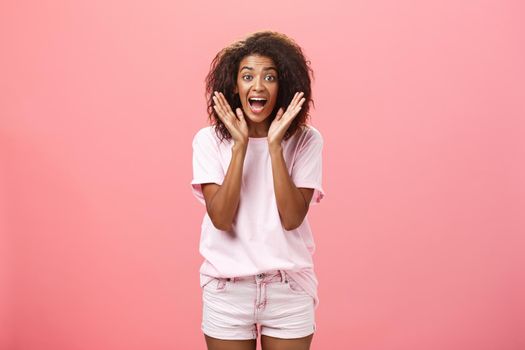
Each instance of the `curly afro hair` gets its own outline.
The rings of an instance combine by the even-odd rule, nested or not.
[[[259,55],[271,58],[277,66],[279,77],[279,86],[277,99],[275,107],[269,116],[270,122],[274,119],[279,107],[287,108],[296,92],[303,91],[305,100],[299,113],[293,120],[284,136],[285,141],[294,134],[298,128],[305,125],[309,116],[309,107],[310,101],[315,106],[312,99],[311,82],[314,78],[314,73],[310,66],[310,61],[306,59],[301,47],[292,39],[282,33],[266,30],[252,33],[240,40],[235,42],[224,48],[216,55],[210,66],[210,70],[206,77],[206,96],[209,121],[215,125],[215,131],[220,139],[231,140],[231,135],[226,127],[217,115],[213,107],[213,92],[218,91],[222,92],[234,112],[237,107],[242,107],[239,95],[233,92],[237,81],[239,65],[243,58],[250,55]]]

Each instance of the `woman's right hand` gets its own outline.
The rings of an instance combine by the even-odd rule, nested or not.
[[[224,124],[230,133],[235,143],[244,144],[248,144],[248,126],[241,108],[237,108],[236,111],[237,117],[233,112],[224,95],[220,92],[215,91],[214,93],[213,100],[215,104],[213,107],[220,119]]]

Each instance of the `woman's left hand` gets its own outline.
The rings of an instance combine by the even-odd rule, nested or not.
[[[302,92],[297,92],[294,96],[287,109],[285,113],[282,106],[278,111],[275,118],[272,122],[269,129],[268,134],[268,144],[271,146],[275,145],[280,146],[282,140],[292,121],[296,116],[299,112],[306,98],[300,98],[305,94]]]

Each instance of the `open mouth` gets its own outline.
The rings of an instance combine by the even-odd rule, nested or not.
[[[248,99],[252,112],[257,113],[261,112],[263,110],[265,105],[267,101],[265,98],[250,98]]]

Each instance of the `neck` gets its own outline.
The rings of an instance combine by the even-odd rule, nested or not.
[[[249,137],[253,137],[257,138],[262,137],[267,137],[269,128],[268,119],[267,119],[260,123],[255,123],[246,118],[247,123],[248,125],[249,133]]]

